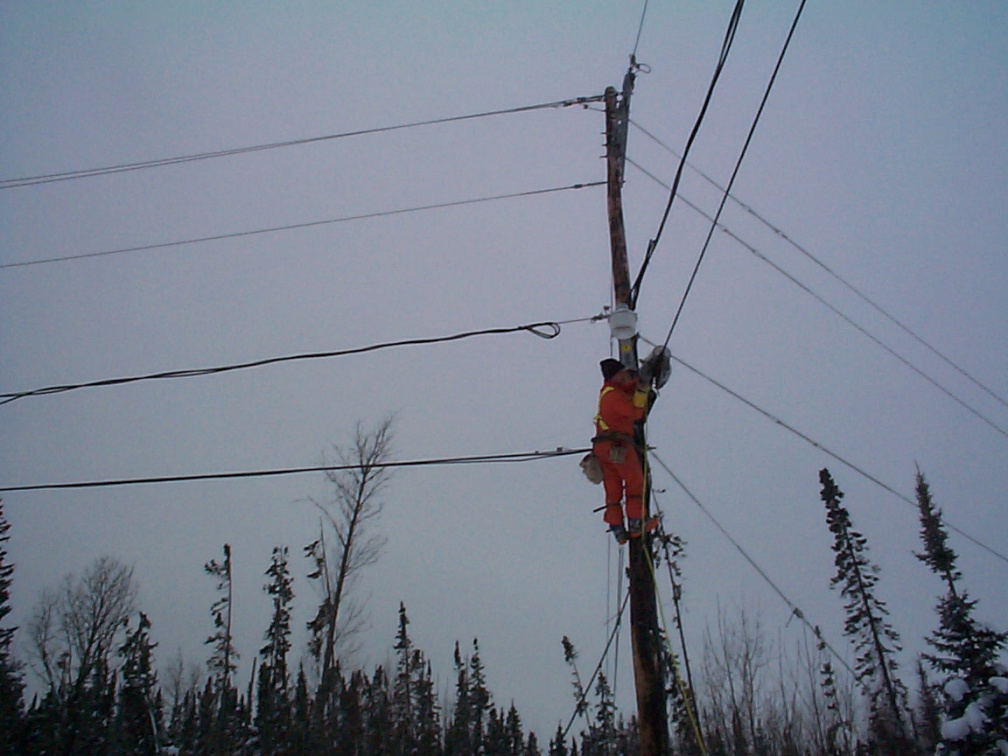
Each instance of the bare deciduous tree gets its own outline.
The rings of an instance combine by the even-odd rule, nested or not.
[[[718,608],[717,637],[713,637],[709,627],[705,631],[703,665],[707,687],[707,698],[713,716],[704,717],[710,726],[717,728],[721,722],[727,731],[720,736],[736,749],[745,749],[757,742],[760,720],[759,709],[765,669],[770,663],[772,649],[764,637],[760,619],[744,609],[740,609],[737,624],[731,623],[719,603]]]
[[[132,580],[133,569],[108,556],[102,556],[86,569],[79,579],[67,574],[58,592],[45,591],[36,607],[28,626],[34,670],[56,695],[62,697],[79,692],[97,665],[107,662],[128,617],[135,612],[137,592]]]
[[[353,444],[348,448],[333,446],[342,469],[326,472],[335,493],[331,499],[323,502],[309,499],[323,513],[319,539],[305,547],[305,553],[316,567],[308,577],[317,580],[322,596],[317,615],[307,624],[311,634],[309,647],[313,655],[321,664],[321,678],[324,682],[334,666],[338,651],[361,627],[361,607],[349,599],[350,591],[361,570],[377,561],[387,538],[372,531],[372,525],[383,509],[382,493],[391,478],[391,472],[384,464],[391,454],[393,417],[386,417],[370,432],[358,423]]]

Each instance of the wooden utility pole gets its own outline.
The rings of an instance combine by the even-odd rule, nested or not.
[[[651,568],[651,537],[631,537],[629,543],[630,617],[641,756],[667,756],[669,747],[664,680],[661,665],[661,647],[659,635],[654,574]],[[608,87],[605,94],[607,163],[607,192],[615,307],[614,315],[627,316],[631,306],[630,297],[631,289],[621,197],[629,116],[629,100],[633,88],[634,76],[632,68],[624,79],[622,96],[618,96],[614,87]],[[636,325],[616,333],[619,344],[619,359],[626,366],[637,369]],[[649,516],[650,482],[649,477],[644,499],[644,517]],[[638,445],[643,448],[643,432],[638,432]],[[630,314],[629,321],[636,324],[635,315]]]

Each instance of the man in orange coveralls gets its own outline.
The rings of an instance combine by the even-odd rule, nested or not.
[[[603,519],[620,544],[626,543],[630,536],[639,536],[645,529],[643,521],[643,500],[644,479],[642,463],[634,442],[634,423],[645,417],[649,400],[650,374],[640,381],[637,373],[623,366],[619,361],[609,358],[600,363],[604,381],[600,394],[593,449],[602,469],[606,504]],[[625,491],[627,524],[625,525],[621,503]],[[649,518],[646,529],[651,531],[657,524],[656,518]]]

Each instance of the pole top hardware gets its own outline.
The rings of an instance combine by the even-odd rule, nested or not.
[[[634,338],[637,334],[637,313],[630,309],[624,304],[618,304],[610,314],[608,320],[612,337],[621,341]]]

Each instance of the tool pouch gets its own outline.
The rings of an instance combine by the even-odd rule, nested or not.
[[[593,452],[589,452],[580,462],[580,466],[584,474],[592,484],[600,484],[603,479],[603,475],[601,465],[598,459]]]
[[[626,446],[614,443],[610,446],[609,457],[610,462],[615,465],[621,465],[625,462],[627,451]]]

